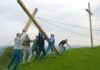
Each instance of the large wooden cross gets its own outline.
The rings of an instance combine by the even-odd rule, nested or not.
[[[22,8],[28,16],[30,18],[29,21],[30,19],[29,24],[28,22],[24,29],[27,31],[32,21],[34,23],[41,33],[43,33],[47,41],[48,41],[48,37],[44,30],[43,30],[39,24],[34,17],[35,14],[34,12],[33,15],[34,13],[33,17],[30,12],[26,7],[22,1],[21,0],[17,0],[17,1]],[[55,48],[53,49],[58,53],[56,54],[60,54],[58,50]]]

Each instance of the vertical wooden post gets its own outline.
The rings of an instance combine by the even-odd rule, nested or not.
[[[93,47],[93,37],[92,26],[91,17],[92,13],[91,12],[90,3],[88,3],[88,9],[85,10],[89,13],[89,17],[90,27],[90,33],[91,43],[91,47]]]

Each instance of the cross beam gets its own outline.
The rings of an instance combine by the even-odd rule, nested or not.
[[[26,33],[27,32],[32,21],[30,18],[27,22],[27,23],[23,29]],[[35,16],[38,9],[36,8],[35,8],[32,14],[33,18]]]
[[[21,0],[17,0],[19,4],[26,13],[28,16],[34,23],[39,30],[39,31],[43,33],[47,40],[48,38],[48,37],[44,31],[39,24],[33,17],[29,11]]]
[[[91,15],[92,15],[91,11],[87,9],[85,10]]]

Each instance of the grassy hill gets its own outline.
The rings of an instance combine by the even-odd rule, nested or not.
[[[51,54],[48,59],[41,59],[41,61],[38,61],[33,58],[32,59],[31,64],[28,64],[27,62],[23,65],[21,62],[20,65],[19,65],[17,70],[100,70],[100,47],[98,46],[99,47],[91,48],[79,48],[67,50],[64,54],[60,56],[56,56],[56,58],[52,58]],[[0,60],[5,60],[5,62],[3,62],[5,68],[6,62],[8,60],[7,57],[3,59]],[[2,58],[5,57],[4,55]],[[6,56],[8,54],[7,52]]]

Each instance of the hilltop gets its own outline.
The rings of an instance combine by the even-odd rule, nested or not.
[[[23,65],[21,62],[17,70],[100,70],[100,47],[98,46],[99,47],[91,48],[79,48],[71,49],[67,50],[64,54],[60,56],[56,56],[56,58],[52,58],[51,54],[48,58],[49,59],[43,59],[40,61],[38,61],[33,58],[31,64],[28,64],[27,62]],[[6,64],[7,59],[8,61],[7,57],[10,55],[7,53],[11,53],[9,52],[8,52],[4,55],[8,55],[3,59],[0,60],[5,60],[5,62],[3,62],[5,68]],[[10,49],[9,49],[10,51],[12,50]],[[3,55],[2,59],[4,57]]]

